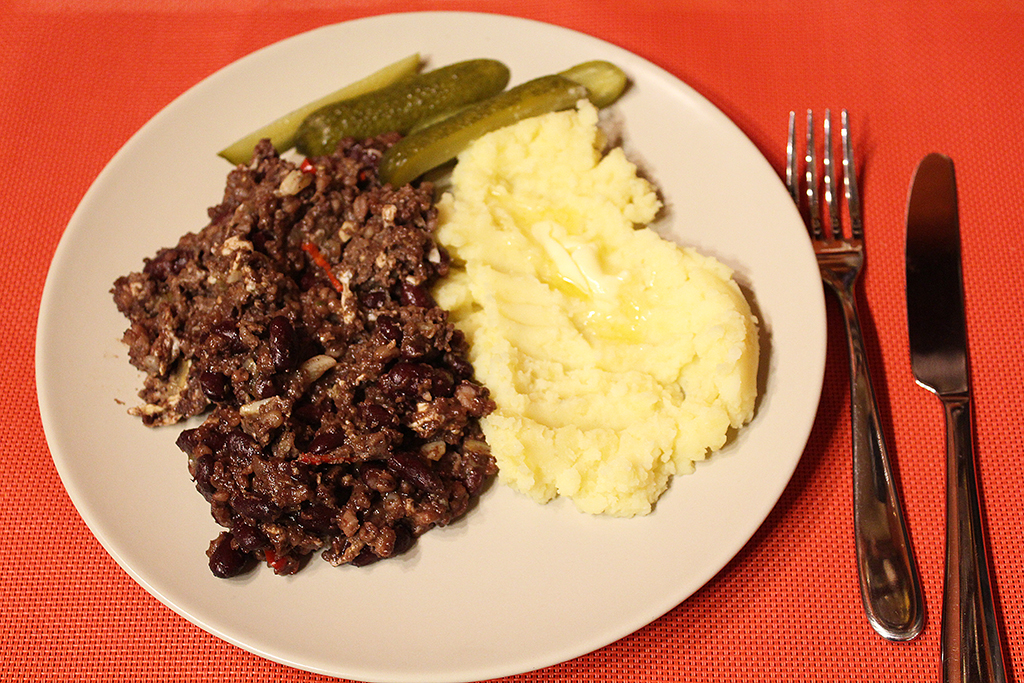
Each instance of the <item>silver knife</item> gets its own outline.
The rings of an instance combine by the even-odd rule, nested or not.
[[[989,574],[985,534],[981,515],[973,449],[972,414],[956,185],[953,163],[947,156],[931,153],[921,161],[912,180],[907,209],[906,272],[907,309],[912,369],[918,384],[938,395],[944,407],[946,430],[946,560],[942,616],[942,670],[944,683],[975,681],[1006,681],[1005,666]]]

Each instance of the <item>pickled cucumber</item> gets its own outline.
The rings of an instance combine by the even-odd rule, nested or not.
[[[384,88],[416,72],[420,64],[420,55],[416,53],[395,62],[362,79],[340,89],[289,113],[242,138],[217,154],[234,164],[247,164],[251,159],[255,145],[263,138],[269,138],[278,152],[286,151],[294,146],[295,134],[305,118],[315,111],[327,105],[355,97]]]
[[[344,137],[368,138],[393,130],[405,134],[420,120],[482,100],[502,91],[509,81],[510,73],[507,67],[499,61],[488,59],[475,59],[446,66],[396,82],[388,88],[322,107],[308,116],[299,127],[295,143],[298,151],[309,156],[331,154]]]
[[[413,180],[425,172],[454,158],[474,140],[482,135],[530,117],[571,107],[589,94],[583,85],[558,75],[549,75],[529,81],[459,112],[440,122],[400,140],[385,153],[381,161],[379,174],[382,181],[397,187]]]
[[[588,98],[596,107],[601,108],[608,106],[619,98],[627,85],[627,76],[621,68],[609,62],[601,60],[595,60],[582,63],[560,72],[557,74],[586,86],[588,91]],[[472,105],[467,106],[432,117],[420,121],[410,129],[409,133],[415,133],[432,125]]]
[[[398,142],[385,153],[381,161],[379,173],[381,180],[396,187],[412,181],[424,173],[453,159],[475,139],[487,133],[530,117],[572,107],[582,98],[587,98],[598,108],[608,106],[621,95],[627,84],[626,74],[618,67],[606,61],[596,60],[577,65],[557,74],[537,78],[456,112],[432,125],[412,133]]]
[[[627,76],[621,68],[609,62],[602,60],[595,60],[582,63],[560,72],[560,75],[585,86],[589,93],[588,97],[595,107],[602,108],[611,104],[619,98],[627,85]]]

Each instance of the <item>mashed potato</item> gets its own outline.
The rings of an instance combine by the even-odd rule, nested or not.
[[[566,495],[584,512],[626,516],[648,513],[675,474],[693,472],[694,463],[724,445],[728,431],[751,420],[755,401],[758,348],[755,321],[728,268],[716,260],[664,240],[643,225],[653,220],[661,205],[655,193],[618,147],[603,155],[597,111],[583,101],[578,109],[530,119],[481,138],[461,155],[452,176],[452,193],[441,198],[439,239],[453,256],[453,272],[434,294],[469,338],[477,379],[489,387],[498,409],[482,422],[499,467],[499,480],[541,502]]]

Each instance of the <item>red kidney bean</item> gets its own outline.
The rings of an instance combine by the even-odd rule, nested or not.
[[[188,261],[191,255],[186,251],[173,248],[166,248],[159,250],[154,258],[146,260],[143,270],[146,273],[159,280],[165,280],[173,275],[177,275]]]
[[[276,382],[273,376],[256,375],[250,383],[250,388],[254,396],[258,399],[262,399],[269,398],[278,394],[279,392]]]
[[[330,507],[321,503],[317,503],[299,512],[297,520],[298,524],[307,532],[321,536],[327,536],[336,526],[334,520],[335,511]]]
[[[254,438],[239,430],[231,432],[226,438],[224,447],[228,454],[233,460],[243,463],[251,462],[253,458],[262,455],[262,450]]]
[[[431,470],[429,464],[414,454],[407,452],[397,452],[387,459],[388,468],[421,489],[436,494],[444,493],[445,487],[439,476]]]
[[[419,363],[400,361],[393,366],[380,380],[380,386],[386,394],[395,400],[415,400],[429,392],[432,397],[450,396],[454,388],[454,381],[451,373],[424,363]]]
[[[377,318],[375,331],[377,335],[381,340],[383,344],[394,342],[397,346],[402,343],[402,329],[397,320],[390,316],[382,315]]]
[[[454,380],[452,374],[445,370],[438,368],[434,368],[431,389],[431,393],[434,398],[451,396],[454,390]]]
[[[230,350],[234,353],[242,353],[248,351],[248,348],[242,340],[238,332],[237,321],[228,319],[214,325],[211,329],[211,333],[216,335],[227,342]]]
[[[401,356],[407,359],[419,359],[431,354],[434,350],[431,341],[419,335],[405,337],[401,346]]]
[[[183,430],[177,437],[175,442],[177,447],[184,452],[191,456],[200,443],[203,441],[203,436],[199,428]]]
[[[209,454],[205,454],[190,461],[190,469],[197,489],[204,497],[207,501],[211,501],[215,489],[211,483],[211,477],[213,473],[214,457]]]
[[[460,379],[470,379],[474,376],[474,371],[470,362],[461,356],[454,354],[446,354],[445,359],[454,376]]]
[[[331,431],[325,431],[316,435],[310,443],[307,452],[316,455],[322,455],[343,445],[345,440],[343,433]]]
[[[486,474],[479,469],[471,467],[467,467],[463,474],[463,481],[470,495],[474,495],[478,493],[483,486],[487,478]]]
[[[405,305],[423,308],[429,308],[435,306],[434,301],[431,295],[424,287],[403,282],[401,283],[399,293],[401,302]]]
[[[296,336],[291,322],[284,316],[278,315],[269,322],[269,337],[271,358],[275,368],[278,372],[288,370],[294,367],[296,362],[295,354]]]
[[[239,492],[231,496],[230,503],[233,509],[247,519],[266,523],[275,521],[281,513],[280,509],[269,497],[259,493]]]
[[[393,475],[381,467],[364,462],[359,465],[359,473],[360,477],[369,488],[382,493],[386,493],[395,490],[396,484]]]
[[[235,544],[240,550],[249,553],[265,548],[269,545],[269,541],[265,534],[257,526],[251,525],[243,521],[237,521],[232,527],[231,532],[234,538]]]
[[[378,430],[384,427],[390,427],[395,425],[396,421],[393,413],[379,404],[364,402],[358,406],[359,414],[367,429]]]
[[[213,574],[220,578],[228,578],[236,576],[246,570],[250,563],[251,556],[233,547],[231,542],[233,538],[232,534],[228,532],[223,532],[212,542],[209,552],[209,565]]]
[[[393,555],[399,555],[409,550],[415,542],[415,537],[405,524],[396,524],[393,528],[396,536],[394,544]]]
[[[222,432],[213,429],[204,430],[202,437],[203,444],[210,450],[210,452],[215,454],[223,450],[226,441],[227,435]]]
[[[387,395],[396,400],[407,399],[413,399],[424,389],[430,385],[431,366],[408,362],[397,362],[380,380],[380,385]]]
[[[351,562],[352,565],[358,567],[363,567],[374,563],[381,559],[381,558],[374,553],[369,547],[364,547],[356,557]]]
[[[364,307],[370,309],[380,309],[387,301],[387,294],[385,291],[377,289],[378,290],[372,290],[363,295],[361,300]]]
[[[319,404],[302,403],[293,407],[292,412],[293,417],[306,424],[315,427],[320,421],[324,413],[324,408]]]
[[[227,378],[224,374],[210,371],[204,371],[199,376],[199,381],[200,387],[203,393],[209,400],[219,402],[225,400],[227,396],[228,383]]]

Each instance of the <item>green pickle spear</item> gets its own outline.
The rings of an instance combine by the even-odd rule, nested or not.
[[[395,130],[405,135],[420,120],[441,114],[490,97],[502,91],[509,82],[510,73],[506,65],[491,59],[474,59],[446,66],[401,80],[384,89],[322,107],[305,118],[296,134],[295,149],[309,157],[332,153],[343,138],[350,137],[364,139]]]
[[[603,108],[613,103],[621,96],[627,84],[627,76],[623,70],[610,62],[602,60],[593,60],[576,65],[558,74],[583,85],[587,87],[590,101],[598,108]]]
[[[296,133],[301,123],[313,112],[325,106],[382,89],[415,73],[420,65],[420,55],[416,53],[395,62],[360,80],[346,86],[283,116],[240,139],[217,154],[234,164],[249,164],[256,144],[263,138],[269,138],[276,149],[280,152],[286,151],[294,146]]]
[[[572,107],[581,99],[588,98],[595,106],[602,107],[615,101],[625,89],[627,79],[621,69],[607,62],[595,61],[578,65],[560,73],[537,78],[463,109],[436,123],[409,135],[396,143],[382,157],[379,173],[382,182],[398,187],[412,181],[424,173],[453,159],[478,137],[527,118]]]
[[[588,90],[590,100],[597,108],[602,108],[611,104],[619,97],[624,90],[627,83],[627,77],[622,70],[609,62],[601,60],[595,60],[576,65],[557,74],[586,86]],[[410,129],[409,134],[415,133],[451,116],[472,105],[468,105],[458,109],[420,120]]]

